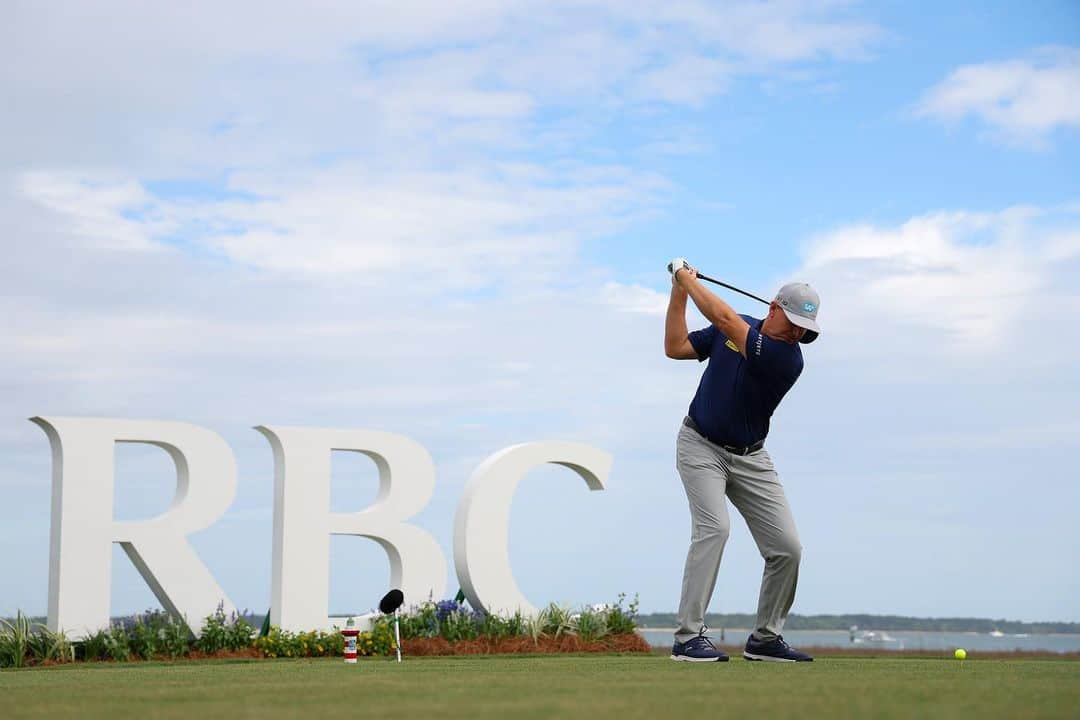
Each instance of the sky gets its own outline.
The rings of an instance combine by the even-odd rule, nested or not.
[[[0,616],[47,609],[51,460],[47,438],[27,417],[63,415],[190,421],[221,434],[235,451],[241,480],[235,502],[218,523],[192,537],[194,547],[237,606],[263,613],[269,603],[273,477],[271,449],[253,425],[359,428],[402,433],[424,445],[436,464],[436,493],[414,522],[437,537],[451,567],[453,516],[471,472],[489,455],[518,442],[571,439],[610,451],[615,461],[605,492],[591,492],[566,468],[539,468],[525,477],[511,507],[510,556],[518,585],[534,605],[598,603],[638,594],[643,612],[677,608],[690,516],[674,463],[675,436],[704,366],[663,357],[668,260],[680,255],[709,275],[766,296],[788,281],[808,281],[820,292],[822,337],[804,349],[805,372],[775,413],[767,445],[785,485],[804,548],[795,613],[887,613],[1080,622],[1077,454],[1080,449],[1080,340],[1080,8],[1074,2],[908,3],[551,0],[438,2],[12,3],[0,31],[0,218],[0,509]],[[176,475],[168,455],[153,446],[118,445],[116,519],[151,518],[171,503]],[[376,544],[359,538],[332,539],[330,612],[365,612],[388,586],[390,565]],[[754,610],[763,562],[737,513],[710,611]],[[376,466],[361,456],[334,453],[332,510],[359,510],[376,497]],[[118,546],[112,576],[112,612],[118,616],[158,605]],[[738,312],[760,314],[761,305],[726,292]],[[691,309],[692,329],[708,323]]]

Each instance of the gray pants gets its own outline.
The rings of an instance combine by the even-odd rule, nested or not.
[[[770,457],[764,449],[745,456],[734,455],[704,438],[689,427],[682,426],[678,435],[676,461],[689,503],[692,525],[691,543],[686,560],[678,618],[677,641],[684,642],[704,631],[704,616],[716,583],[718,570],[730,528],[725,495],[745,519],[765,564],[759,599],[754,636],[759,639],[771,639],[780,633],[795,596],[801,551],[798,535],[787,500]]]

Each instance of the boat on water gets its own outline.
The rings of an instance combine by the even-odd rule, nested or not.
[[[989,636],[997,638],[1004,637],[1005,633],[997,629],[992,630],[994,631],[989,632]]]
[[[852,630],[851,643],[881,646],[891,645],[901,643],[898,639],[890,635],[884,631],[866,631]]]

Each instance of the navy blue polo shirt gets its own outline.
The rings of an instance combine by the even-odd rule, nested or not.
[[[689,409],[690,416],[708,439],[720,445],[747,446],[764,439],[768,434],[770,418],[781,400],[798,378],[803,368],[802,354],[798,343],[790,344],[760,334],[762,320],[740,315],[750,326],[746,343],[747,357],[741,355],[735,344],[714,326],[691,332],[689,339],[700,361],[709,360]]]

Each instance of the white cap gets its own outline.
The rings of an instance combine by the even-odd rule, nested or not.
[[[817,292],[809,285],[805,283],[790,283],[783,286],[778,292],[774,301],[780,306],[791,323],[807,330],[799,342],[806,343],[813,342],[821,332],[816,320],[820,300]]]

